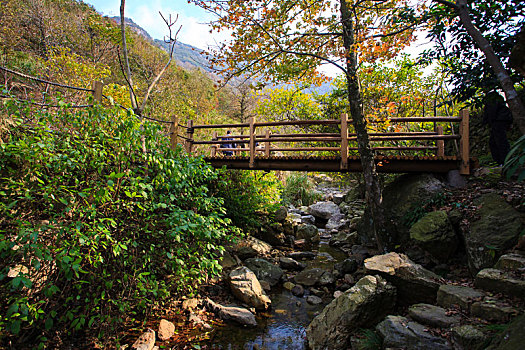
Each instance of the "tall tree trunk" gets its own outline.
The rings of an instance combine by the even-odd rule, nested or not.
[[[372,225],[379,250],[384,251],[391,246],[390,238],[386,231],[386,215],[382,205],[382,194],[374,160],[374,153],[371,148],[362,106],[362,100],[357,73],[357,57],[355,49],[355,40],[354,23],[352,17],[345,0],[341,0],[340,5],[343,34],[344,47],[347,54],[346,62],[347,76],[346,74],[348,95],[351,116],[355,130],[357,135],[358,149],[360,155],[366,192],[367,202],[372,215]]]
[[[506,100],[514,118],[515,123],[517,124],[522,134],[525,134],[525,108],[515,89],[512,81],[501,61],[496,55],[491,45],[476,26],[472,22],[469,11],[467,0],[457,0],[455,4],[446,0],[434,0],[440,3],[452,8],[458,13],[461,23],[480,50],[484,53],[488,63],[494,72],[505,94]]]

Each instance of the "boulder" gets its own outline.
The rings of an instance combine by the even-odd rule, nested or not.
[[[307,286],[321,285],[326,285],[331,284],[335,282],[333,275],[329,271],[319,268],[310,268],[312,269],[307,269],[300,272],[294,277],[294,282]]]
[[[471,315],[475,317],[481,318],[490,321],[500,323],[506,323],[514,316],[518,314],[518,311],[512,307],[499,305],[495,302],[489,302],[482,301],[478,302],[474,302],[471,306]]]
[[[396,348],[408,350],[418,350],[422,349],[431,350],[451,350],[452,348],[446,339],[434,336],[423,326],[418,323],[410,321],[406,318],[401,316],[393,316],[391,315],[387,317],[375,327],[383,340],[383,348]]]
[[[395,303],[396,292],[394,287],[381,277],[368,275],[358,281],[356,285],[340,295],[324,308],[322,312],[312,320],[306,331],[307,338],[309,347],[314,350],[321,349],[349,349],[351,336],[359,328],[372,326],[392,310]]]
[[[329,242],[330,245],[335,247],[339,247],[348,245],[352,246],[353,245],[357,242],[358,238],[357,232],[340,232],[339,234],[333,235]]]
[[[494,267],[498,269],[505,270],[516,270],[525,268],[525,256],[522,252],[522,254],[516,253],[510,253],[501,256]]]
[[[289,257],[280,257],[279,260],[280,267],[286,270],[296,271],[300,271],[304,269],[306,265],[295,260]]]
[[[174,335],[175,329],[175,325],[171,322],[164,319],[161,319],[158,330],[158,336],[160,340],[165,341],[169,339]]]
[[[462,286],[448,285],[442,285],[439,289],[437,295],[437,304],[445,308],[449,308],[457,305],[464,310],[469,311],[472,303],[483,298],[484,294],[482,292],[469,287]]]
[[[245,259],[254,257],[268,254],[271,250],[272,246],[267,243],[260,240],[251,236],[247,236],[234,246],[232,248],[233,253],[237,255],[240,259],[245,260]]]
[[[285,206],[281,206],[275,211],[274,216],[274,221],[279,222],[283,222],[286,218],[288,215],[288,210]]]
[[[263,225],[257,233],[257,237],[263,241],[275,246],[284,246],[286,239],[285,237],[283,225],[275,223],[271,225]]]
[[[487,339],[485,335],[477,328],[471,325],[463,325],[452,328],[452,338],[454,343],[458,349],[473,350],[477,350],[484,349],[484,346]]]
[[[238,267],[229,274],[229,283],[233,294],[240,300],[247,304],[259,309],[265,310],[269,308],[271,301],[264,293],[258,279],[252,271],[246,267]]]
[[[298,260],[310,260],[315,258],[316,256],[316,254],[312,252],[306,251],[302,251],[300,252],[292,252],[288,254],[288,257]]]
[[[525,314],[522,314],[514,319],[503,331],[494,338],[489,347],[485,348],[488,350],[523,350],[523,337],[525,333]]]
[[[283,283],[283,288],[289,291],[291,291],[295,286],[295,284],[291,282],[288,281]]]
[[[475,212],[480,216],[478,220],[470,222],[470,228],[469,232],[465,232],[465,244],[469,266],[472,273],[476,273],[483,268],[492,267],[500,256],[507,250],[513,247],[517,242],[520,233],[523,229],[520,214],[500,196],[494,193],[490,193],[482,196],[475,202],[478,208]]]
[[[308,212],[316,218],[320,218],[325,220],[329,220],[333,216],[341,213],[339,206],[334,203],[330,201],[326,201],[324,202],[318,202],[308,207]]]
[[[414,320],[423,324],[428,325],[434,327],[443,328],[447,328],[454,324],[459,323],[460,319],[458,316],[451,316],[447,315],[447,311],[440,307],[428,304],[415,304],[410,306],[408,310],[408,315]]]
[[[435,211],[426,214],[409,229],[410,238],[416,242],[416,244],[426,251],[437,260],[441,262],[446,262],[456,250],[458,242],[453,228],[445,211]]]
[[[343,261],[342,262],[335,265],[335,269],[337,269],[342,275],[355,273],[354,272],[358,269],[359,262],[354,258],[348,258]]]
[[[379,274],[384,277],[397,287],[398,291],[398,300],[403,304],[412,304],[415,302],[423,302],[432,303],[435,301],[438,289],[440,285],[440,277],[432,272],[413,262],[405,255],[392,252],[387,254],[374,256],[365,260],[364,263],[365,268],[368,273]]]
[[[220,263],[220,264],[223,269],[227,269],[233,267],[237,265],[237,262],[228,251],[224,251],[221,258]]]
[[[345,194],[341,193],[337,193],[333,196],[332,200],[336,205],[340,205],[344,200],[345,196]]]
[[[315,223],[315,217],[312,215],[304,215],[306,216],[301,216],[301,223],[305,224],[309,224],[314,225]]]
[[[345,215],[344,215],[340,213],[338,214],[334,214],[328,221],[324,227],[328,230],[340,230],[348,226]]]
[[[238,307],[231,307],[223,306],[214,302],[213,302],[209,297],[206,301],[206,305],[209,310],[217,315],[221,319],[227,321],[233,321],[238,323],[242,325],[251,326],[256,326],[257,324],[255,317],[250,311],[244,308]]]
[[[474,283],[476,287],[489,291],[497,293],[503,293],[511,296],[515,296],[520,298],[525,299],[525,280],[522,278],[518,279],[509,273],[498,269],[488,268],[480,271],[476,276]]]
[[[275,265],[264,259],[260,258],[250,258],[245,261],[245,265],[254,273],[259,281],[264,281],[268,282],[271,287],[275,286],[280,280],[283,274],[283,270],[279,266]]]
[[[411,174],[398,177],[391,183],[386,186],[383,192],[383,206],[387,217],[390,223],[387,229],[391,237],[390,245],[403,243],[409,239],[409,228],[407,219],[414,210],[421,207],[422,203],[428,202],[444,189],[444,184],[440,181],[431,175],[427,174],[416,175]],[[357,230],[362,243],[372,243],[375,239],[372,234],[374,232],[371,226],[373,223],[369,209],[367,209],[357,226]]]
[[[300,239],[304,239],[307,243],[318,243],[320,240],[319,232],[317,227],[311,224],[302,224],[297,227],[296,234],[296,238]]]
[[[155,338],[156,340],[155,332],[154,330],[148,329],[148,331],[139,336],[139,337],[134,343],[131,347],[131,349],[138,350],[152,350],[155,344]]]

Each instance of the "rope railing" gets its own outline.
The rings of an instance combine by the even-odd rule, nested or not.
[[[96,91],[94,89],[90,89],[73,86],[63,84],[50,81],[35,77],[19,72],[10,69],[2,66],[0,66],[0,70],[28,79],[36,81],[42,83],[60,87],[76,90],[81,91],[92,92]]]

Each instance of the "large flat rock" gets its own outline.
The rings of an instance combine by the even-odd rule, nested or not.
[[[433,327],[446,328],[450,327],[451,325],[459,323],[460,319],[458,316],[449,316],[444,308],[439,307],[434,305],[426,304],[416,304],[409,307],[408,312],[409,316],[414,320],[423,324],[428,325]]]
[[[503,293],[507,295],[519,297],[525,300],[525,281],[523,277],[519,279],[508,272],[497,269],[488,268],[480,271],[476,276],[474,283],[476,287],[489,291],[497,293]]]
[[[484,293],[478,290],[468,287],[464,286],[448,285],[442,285],[439,289],[437,295],[437,304],[445,308],[449,308],[455,306],[453,305],[458,305],[461,309],[469,311],[473,302],[483,299]]]

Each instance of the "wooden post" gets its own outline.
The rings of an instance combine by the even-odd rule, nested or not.
[[[170,148],[175,151],[178,141],[178,119],[174,114],[172,117],[170,129]]]
[[[214,157],[216,156],[217,150],[217,146],[215,143],[211,148],[211,156]],[[212,141],[217,141],[218,139],[218,135],[217,131],[214,131],[212,137]]]
[[[459,112],[461,119],[459,129],[460,137],[460,158],[461,160],[459,172],[463,175],[470,175],[470,167],[469,160],[470,156],[469,151],[469,110],[464,109]]]
[[[190,119],[187,123],[187,129],[186,134],[187,140],[185,140],[185,148],[187,153],[190,154],[191,154],[193,146],[193,135],[194,131],[193,128],[193,121],[191,120]]]
[[[437,145],[437,156],[440,157],[444,157],[444,140],[438,140],[436,141]],[[443,127],[444,126],[438,126],[437,125],[436,130],[439,136],[441,136],[444,134]]]
[[[92,85],[93,92],[93,96],[94,100],[98,102],[98,103],[102,103],[102,99],[103,83],[99,81],[94,81]]]
[[[270,147],[271,147],[269,140],[268,142],[265,142],[265,157],[268,158],[270,157],[271,151]],[[265,135],[266,139],[269,139],[270,137],[270,131],[268,128]]]
[[[340,153],[341,157],[340,168],[341,170],[345,170],[348,169],[348,116],[345,112],[341,116],[341,148]]]
[[[255,167],[255,137],[256,135],[254,122],[255,124],[255,117],[251,117],[248,119],[249,125],[249,138],[250,136],[249,143],[249,157],[250,155],[249,165],[250,169]]]

